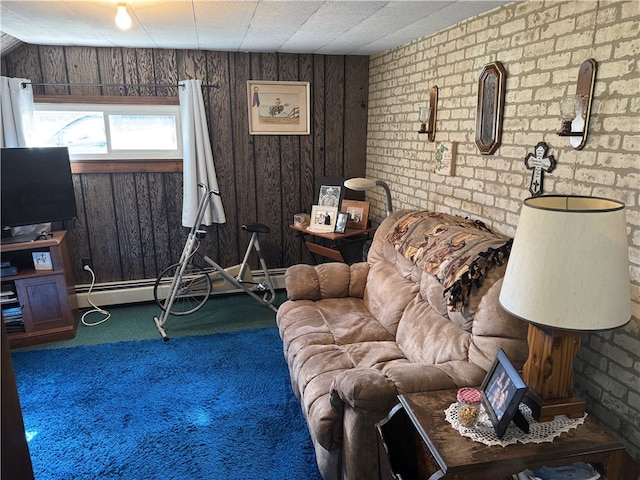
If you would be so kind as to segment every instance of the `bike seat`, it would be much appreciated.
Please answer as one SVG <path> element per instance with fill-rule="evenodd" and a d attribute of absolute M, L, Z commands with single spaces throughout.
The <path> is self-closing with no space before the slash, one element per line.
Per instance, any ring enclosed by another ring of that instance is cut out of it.
<path fill-rule="evenodd" d="M 269 233 L 271 229 L 267 226 L 263 224 L 259 223 L 252 223 L 250 224 L 244 224 L 242 225 L 242 229 L 248 232 L 255 233 L 253 232 L 262 233 Z"/>

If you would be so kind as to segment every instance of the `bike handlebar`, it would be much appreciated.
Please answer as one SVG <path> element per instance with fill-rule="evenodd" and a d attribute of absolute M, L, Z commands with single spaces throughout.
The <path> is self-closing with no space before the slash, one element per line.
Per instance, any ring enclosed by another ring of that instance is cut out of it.
<path fill-rule="evenodd" d="M 202 188 L 203 188 L 209 192 L 209 194 L 213 194 L 219 196 L 221 196 L 219 190 L 214 190 L 216 189 L 209 190 L 207 185 L 201 182 L 198 182 L 198 186 Z"/>

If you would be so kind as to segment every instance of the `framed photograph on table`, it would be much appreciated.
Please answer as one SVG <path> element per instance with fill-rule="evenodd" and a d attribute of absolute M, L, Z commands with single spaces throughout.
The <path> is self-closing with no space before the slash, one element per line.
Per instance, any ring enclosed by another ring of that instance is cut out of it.
<path fill-rule="evenodd" d="M 337 207 L 328 207 L 316 205 L 313 205 L 311 214 L 310 223 L 306 230 L 313 232 L 325 232 L 329 233 L 334 232 L 336 224 L 338 209 Z"/>
<path fill-rule="evenodd" d="M 338 212 L 337 217 L 335 231 L 337 233 L 344 233 L 346 229 L 347 222 L 350 215 L 346 212 Z"/>
<path fill-rule="evenodd" d="M 321 185 L 317 204 L 320 206 L 332 206 L 339 207 L 342 199 L 341 195 L 342 187 L 338 185 Z"/>
<path fill-rule="evenodd" d="M 310 109 L 309 102 L 310 86 L 309 82 L 263 81 L 249 80 L 247 85 L 249 133 L 253 135 L 310 135 Z"/>
<path fill-rule="evenodd" d="M 370 206 L 369 202 L 349 200 L 343 200 L 341 210 L 348 213 L 349 217 L 347 223 L 347 228 L 352 228 L 365 230 L 367 228 L 369 207 Z"/>
<path fill-rule="evenodd" d="M 498 438 L 502 438 L 512 421 L 523 431 L 528 432 L 528 424 L 518 407 L 528 389 L 502 349 L 500 349 L 494 362 L 484 379 L 481 386 L 484 407 L 495 430 Z"/>

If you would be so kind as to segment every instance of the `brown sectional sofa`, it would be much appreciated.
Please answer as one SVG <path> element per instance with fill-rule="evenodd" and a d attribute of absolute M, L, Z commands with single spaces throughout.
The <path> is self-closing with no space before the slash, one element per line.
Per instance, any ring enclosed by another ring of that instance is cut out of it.
<path fill-rule="evenodd" d="M 370 480 L 379 478 L 378 453 L 375 426 L 397 402 L 397 395 L 403 393 L 447 389 L 479 384 L 501 347 L 518 369 L 527 357 L 526 324 L 510 316 L 499 307 L 498 297 L 510 243 L 506 237 L 496 236 L 475 222 L 431 212 L 402 211 L 391 215 L 378 228 L 368 254 L 368 261 L 351 265 L 340 263 L 291 266 L 286 273 L 287 300 L 278 310 L 277 321 L 291 378 L 292 387 L 301 404 L 315 448 L 318 466 L 324 479 Z M 471 262 L 467 258 L 456 261 L 467 266 L 451 268 L 454 252 L 477 237 L 476 230 L 501 248 L 490 248 Z M 448 239 L 439 238 L 454 225 L 458 230 Z"/>

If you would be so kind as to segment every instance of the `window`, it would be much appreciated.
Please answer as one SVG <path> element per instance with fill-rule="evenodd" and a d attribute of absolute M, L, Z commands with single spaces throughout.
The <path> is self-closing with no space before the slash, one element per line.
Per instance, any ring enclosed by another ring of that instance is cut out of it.
<path fill-rule="evenodd" d="M 127 104 L 34 103 L 34 118 L 37 146 L 68 146 L 71 160 L 140 160 L 177 159 L 182 158 L 182 143 L 178 105 Z"/>

